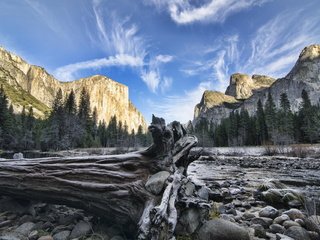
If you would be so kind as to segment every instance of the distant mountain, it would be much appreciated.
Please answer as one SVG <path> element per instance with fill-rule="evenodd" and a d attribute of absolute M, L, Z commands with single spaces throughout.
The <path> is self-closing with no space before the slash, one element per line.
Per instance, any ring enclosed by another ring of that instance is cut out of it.
<path fill-rule="evenodd" d="M 316 104 L 320 103 L 320 45 L 312 45 L 303 49 L 294 67 L 284 78 L 280 78 L 276 80 L 268 76 L 254 75 L 251 77 L 245 74 L 233 74 L 230 78 L 230 84 L 224 94 L 216 91 L 205 91 L 203 95 L 200 103 L 195 106 L 193 124 L 196 125 L 201 118 L 206 118 L 210 122 L 217 124 L 223 119 L 228 117 L 231 112 L 236 110 L 246 109 L 252 116 L 255 112 L 257 107 L 257 103 L 259 99 L 265 104 L 269 91 L 275 102 L 277 107 L 279 107 L 280 97 L 281 93 L 286 93 L 290 102 L 292 111 L 297 111 L 302 100 L 300 95 L 304 88 L 308 93 L 312 104 Z"/>
<path fill-rule="evenodd" d="M 104 120 L 107 124 L 114 114 L 118 121 L 126 122 L 129 130 L 134 129 L 136 132 L 140 124 L 145 130 L 147 125 L 143 116 L 129 100 L 129 91 L 128 87 L 104 76 L 97 75 L 70 82 L 62 82 L 55 79 L 52 75 L 48 74 L 44 68 L 38 66 L 30 65 L 20 57 L 7 51 L 0 47 L 0 85 L 3 85 L 10 102 L 17 113 L 22 111 L 23 106 L 27 108 L 32 106 L 36 117 L 44 117 L 47 111 L 49 112 L 53 100 L 58 89 L 60 88 L 65 96 L 73 89 L 78 103 L 81 90 L 85 87 L 90 95 L 91 105 L 92 110 L 96 106 L 99 121 Z"/>

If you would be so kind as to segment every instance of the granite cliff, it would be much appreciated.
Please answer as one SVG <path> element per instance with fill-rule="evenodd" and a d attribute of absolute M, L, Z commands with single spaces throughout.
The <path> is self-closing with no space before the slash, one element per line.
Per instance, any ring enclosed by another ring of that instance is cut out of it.
<path fill-rule="evenodd" d="M 284 77 L 276 80 L 270 77 L 261 75 L 253 75 L 251 78 L 249 75 L 236 73 L 230 77 L 230 83 L 225 94 L 213 91 L 205 91 L 199 104 L 195 106 L 193 125 L 197 124 L 198 120 L 202 118 L 206 118 L 210 122 L 217 124 L 224 118 L 228 117 L 231 112 L 236 110 L 246 109 L 250 115 L 254 114 L 256 110 L 259 98 L 263 104 L 266 102 L 269 91 L 270 92 L 278 108 L 281 93 L 287 93 L 291 106 L 292 111 L 297 111 L 302 100 L 300 95 L 304 88 L 308 93 L 312 104 L 320 104 L 320 45 L 312 45 L 303 49 L 296 63 L 290 72 Z"/>
<path fill-rule="evenodd" d="M 129 129 L 134 129 L 136 132 L 140 124 L 145 130 L 147 125 L 143 116 L 129 100 L 129 91 L 128 87 L 104 76 L 98 75 L 69 82 L 62 82 L 57 80 L 42 67 L 31 65 L 18 56 L 9 52 L 0 47 L 0 83 L 4 88 L 10 102 L 13 106 L 15 112 L 21 112 L 22 108 L 32 106 L 36 117 L 44 117 L 46 113 L 50 111 L 50 107 L 58 89 L 61 88 L 63 95 L 68 94 L 72 88 L 75 92 L 77 103 L 79 100 L 81 90 L 85 87 L 90 95 L 91 105 L 92 110 L 96 106 L 99 121 L 104 120 L 107 124 L 114 114 L 119 121 L 126 122 Z"/>

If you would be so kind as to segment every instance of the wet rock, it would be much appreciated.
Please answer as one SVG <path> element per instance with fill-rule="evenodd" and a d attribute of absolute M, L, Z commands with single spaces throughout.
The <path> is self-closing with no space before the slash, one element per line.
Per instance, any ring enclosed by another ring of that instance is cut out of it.
<path fill-rule="evenodd" d="M 281 224 L 285 221 L 290 220 L 289 216 L 285 214 L 283 214 L 280 216 L 275 218 L 274 221 L 275 224 Z"/>
<path fill-rule="evenodd" d="M 309 234 L 305 229 L 300 226 L 293 226 L 289 228 L 283 233 L 286 235 L 293 238 L 293 239 L 298 240 L 311 240 Z"/>
<path fill-rule="evenodd" d="M 236 224 L 220 219 L 215 219 L 207 222 L 200 228 L 198 235 L 199 240 L 214 240 L 218 239 L 223 240 L 250 240 L 249 235 L 246 229 L 241 227 Z"/>
<path fill-rule="evenodd" d="M 67 231 L 62 231 L 53 235 L 53 239 L 56 240 L 66 240 L 68 239 L 70 235 L 70 231 L 69 231 L 65 230 Z"/>
<path fill-rule="evenodd" d="M 293 208 L 287 211 L 283 212 L 283 214 L 285 214 L 289 216 L 291 220 L 294 220 L 300 218 L 298 219 L 302 219 L 306 216 L 298 209 Z"/>
<path fill-rule="evenodd" d="M 161 171 L 151 176 L 148 180 L 145 186 L 148 191 L 156 195 L 160 194 L 164 187 L 164 185 L 167 179 L 170 175 L 170 173 L 166 171 Z"/>
<path fill-rule="evenodd" d="M 286 220 L 288 221 L 283 222 L 283 226 L 286 228 L 289 228 L 293 226 L 300 226 L 297 222 L 290 220 Z"/>
<path fill-rule="evenodd" d="M 14 232 L 20 234 L 24 236 L 28 236 L 29 234 L 33 229 L 35 225 L 33 222 L 27 222 L 23 224 L 18 227 Z"/>
<path fill-rule="evenodd" d="M 257 237 L 262 238 L 266 238 L 266 231 L 262 225 L 258 224 L 254 224 L 251 226 L 254 230 L 254 235 Z"/>
<path fill-rule="evenodd" d="M 223 197 L 220 191 L 218 190 L 213 190 L 209 191 L 209 200 L 211 200 L 217 202 L 221 202 L 223 201 Z"/>
<path fill-rule="evenodd" d="M 70 235 L 70 239 L 78 238 L 83 237 L 89 234 L 92 230 L 91 224 L 90 223 L 83 221 L 81 221 L 77 223 L 73 229 Z"/>
<path fill-rule="evenodd" d="M 264 208 L 260 210 L 259 215 L 261 217 L 265 217 L 274 219 L 275 218 L 279 215 L 279 211 L 273 207 L 271 206 L 268 206 L 264 207 Z"/>
<path fill-rule="evenodd" d="M 269 230 L 270 228 L 270 232 L 275 233 L 282 233 L 280 234 L 284 233 L 285 229 L 284 227 L 279 224 L 272 224 L 271 226 L 270 224 Z"/>

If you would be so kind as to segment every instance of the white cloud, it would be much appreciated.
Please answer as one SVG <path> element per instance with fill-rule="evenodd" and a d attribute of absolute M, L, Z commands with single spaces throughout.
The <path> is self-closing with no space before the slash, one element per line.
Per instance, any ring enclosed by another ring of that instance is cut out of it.
<path fill-rule="evenodd" d="M 169 123 L 175 120 L 179 121 L 182 123 L 186 123 L 193 118 L 194 111 L 194 107 L 200 100 L 202 96 L 204 91 L 208 89 L 212 89 L 212 82 L 208 82 L 204 81 L 199 84 L 195 89 L 189 91 L 185 91 L 185 93 L 181 95 L 174 95 L 166 97 L 163 99 L 156 102 L 149 101 L 148 104 L 152 110 L 154 114 L 163 117 Z"/>
<path fill-rule="evenodd" d="M 146 84 L 150 90 L 154 93 L 155 93 L 158 88 L 160 81 L 160 77 L 158 72 L 154 70 L 149 70 L 151 71 L 142 71 L 141 73 L 141 77 L 142 79 Z"/>
<path fill-rule="evenodd" d="M 173 56 L 169 55 L 158 55 L 157 54 L 156 59 L 158 62 L 167 63 L 172 61 L 173 60 Z"/>
<path fill-rule="evenodd" d="M 222 22 L 230 15 L 239 11 L 250 8 L 255 6 L 259 6 L 263 4 L 269 0 L 216 0 L 202 1 L 200 5 L 194 3 L 200 3 L 190 0 L 177 0 L 165 1 L 155 0 L 147 1 L 143 1 L 148 5 L 152 4 L 159 9 L 166 9 L 170 15 L 171 19 L 178 24 L 189 24 L 195 22 Z"/>
<path fill-rule="evenodd" d="M 241 70 L 252 74 L 256 73 L 269 75 L 275 77 L 283 77 L 290 69 L 294 64 L 303 48 L 308 45 L 318 42 L 320 31 L 318 26 L 320 22 L 319 18 L 310 16 L 307 18 L 303 15 L 307 13 L 299 11 L 294 14 L 290 13 L 282 13 L 259 28 L 255 36 L 251 41 L 251 55 L 243 66 L 241 66 Z M 301 18 L 305 18 L 303 22 L 297 21 Z"/>
<path fill-rule="evenodd" d="M 143 59 L 131 56 L 131 55 L 130 55 L 121 54 L 117 55 L 106 58 L 97 59 L 70 64 L 59 68 L 55 70 L 55 75 L 58 79 L 62 79 L 65 81 L 70 81 L 75 79 L 78 71 L 88 69 L 97 69 L 105 67 L 120 66 L 125 66 L 136 67 L 143 66 Z"/>

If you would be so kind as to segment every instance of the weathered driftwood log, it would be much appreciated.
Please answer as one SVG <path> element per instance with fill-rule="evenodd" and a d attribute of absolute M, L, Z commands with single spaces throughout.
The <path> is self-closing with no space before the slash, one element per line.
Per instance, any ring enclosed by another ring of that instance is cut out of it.
<path fill-rule="evenodd" d="M 164 120 L 153 116 L 153 120 L 149 129 L 152 133 L 154 144 L 146 150 L 122 155 L 76 157 L 61 158 L 57 157 L 37 159 L 9 160 L 0 160 L 0 195 L 7 195 L 18 198 L 43 201 L 58 204 L 63 204 L 83 209 L 122 225 L 130 232 L 135 232 L 138 239 L 168 239 L 173 235 L 177 221 L 178 213 L 175 205 L 179 201 L 188 203 L 193 202 L 197 205 L 206 204 L 201 201 L 193 201 L 182 196 L 178 197 L 182 179 L 185 178 L 186 170 L 189 164 L 198 157 L 189 155 L 189 150 L 197 144 L 196 137 L 188 135 L 178 122 L 174 122 L 167 127 Z M 150 175 L 166 170 L 172 175 L 167 180 L 163 190 L 158 196 L 146 190 L 145 185 Z"/>

